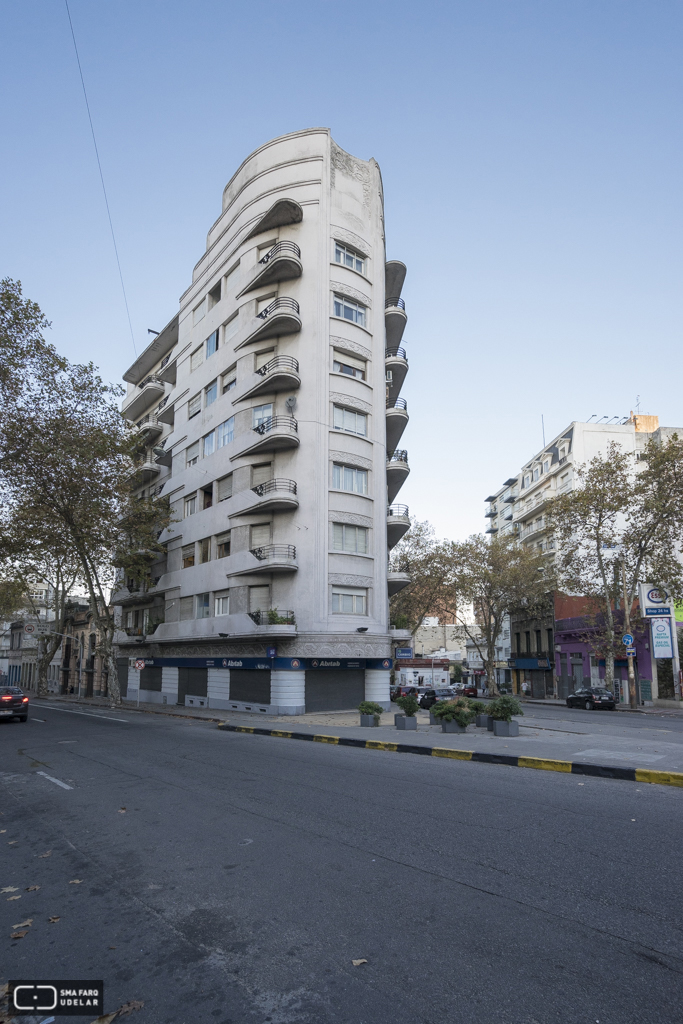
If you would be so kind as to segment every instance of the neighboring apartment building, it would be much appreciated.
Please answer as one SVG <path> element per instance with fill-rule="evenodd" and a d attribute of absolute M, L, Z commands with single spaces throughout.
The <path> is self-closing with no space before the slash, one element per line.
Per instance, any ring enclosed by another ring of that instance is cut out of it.
<path fill-rule="evenodd" d="M 623 451 L 638 457 L 650 438 L 663 439 L 682 429 L 660 427 L 658 416 L 632 414 L 618 423 L 584 422 L 574 421 L 539 452 L 514 476 L 509 477 L 501 487 L 487 498 L 488 535 L 497 536 L 513 535 L 520 544 L 537 551 L 550 559 L 554 558 L 555 542 L 549 534 L 544 513 L 550 501 L 559 494 L 569 491 L 579 484 L 575 468 L 599 454 L 606 455 L 611 442 L 617 442 Z M 535 697 L 565 695 L 570 673 L 556 665 L 554 646 L 555 616 L 553 600 L 549 597 L 545 613 L 533 620 L 517 615 L 511 623 L 512 649 L 510 660 L 514 693 L 521 693 L 523 684 L 528 684 L 529 694 Z M 648 663 L 648 677 L 652 674 Z"/>
<path fill-rule="evenodd" d="M 399 261 L 386 262 L 382 183 L 377 162 L 359 160 L 337 147 L 327 129 L 310 129 L 271 140 L 248 157 L 224 189 L 221 215 L 208 232 L 206 249 L 181 300 L 180 311 L 123 376 L 130 386 L 121 410 L 139 433 L 143 456 L 136 482 L 140 494 L 153 490 L 168 495 L 176 520 L 162 536 L 167 560 L 154 567 L 148 588 L 121 587 L 113 600 L 120 605 L 119 664 L 124 691 L 143 699 L 285 713 L 352 707 L 364 698 L 389 705 L 390 647 L 388 597 L 410 581 L 404 573 L 387 573 L 388 551 L 409 528 L 408 508 L 392 503 L 409 473 L 407 452 L 398 447 L 409 416 L 400 391 L 409 365 L 401 341 L 407 318 L 401 291 L 407 268 Z"/>

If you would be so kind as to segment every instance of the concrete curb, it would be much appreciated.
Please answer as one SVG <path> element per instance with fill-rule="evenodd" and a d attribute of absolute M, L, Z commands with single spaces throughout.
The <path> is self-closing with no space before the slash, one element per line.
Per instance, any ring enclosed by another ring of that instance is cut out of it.
<path fill-rule="evenodd" d="M 559 772 L 628 781 L 683 787 L 683 773 L 661 771 L 521 756 L 496 754 L 456 749 L 368 740 L 358 738 L 270 729 L 253 726 L 237 726 L 224 722 L 218 725 L 218 730 L 316 742 L 358 748 L 429 756 Z"/>

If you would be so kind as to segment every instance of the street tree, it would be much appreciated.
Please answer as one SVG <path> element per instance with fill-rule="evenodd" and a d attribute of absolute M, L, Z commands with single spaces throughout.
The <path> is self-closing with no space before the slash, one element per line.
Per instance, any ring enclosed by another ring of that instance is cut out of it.
<path fill-rule="evenodd" d="M 40 387 L 54 370 L 64 366 L 65 362 L 43 336 L 43 332 L 51 326 L 37 303 L 23 297 L 21 282 L 6 278 L 0 281 L 0 399 L 4 403 L 16 400 L 19 395 L 26 394 L 34 387 Z"/>
<path fill-rule="evenodd" d="M 428 522 L 412 519 L 410 530 L 391 552 L 390 567 L 393 571 L 407 572 L 411 578 L 410 584 L 390 598 L 391 621 L 404 624 L 414 634 L 427 615 L 435 615 L 446 621 L 455 621 L 457 597 L 453 584 L 453 573 L 452 542 L 436 540 L 433 527 Z"/>

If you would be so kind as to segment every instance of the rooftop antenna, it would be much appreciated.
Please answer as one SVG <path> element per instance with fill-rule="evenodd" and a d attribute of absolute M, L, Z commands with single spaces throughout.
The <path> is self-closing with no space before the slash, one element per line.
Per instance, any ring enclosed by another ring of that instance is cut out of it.
<path fill-rule="evenodd" d="M 603 420 L 607 420 L 607 415 L 603 415 L 598 421 L 597 419 L 597 423 L 601 423 Z"/>
<path fill-rule="evenodd" d="M 587 423 L 588 423 L 592 422 L 590 421 L 597 417 L 597 414 L 592 414 Z"/>
<path fill-rule="evenodd" d="M 541 417 L 542 421 L 542 428 L 543 444 L 544 449 L 546 444 L 545 440 L 544 419 L 543 413 Z"/>
<path fill-rule="evenodd" d="M 639 414 L 640 412 L 640 396 L 638 395 L 636 399 L 636 413 Z"/>

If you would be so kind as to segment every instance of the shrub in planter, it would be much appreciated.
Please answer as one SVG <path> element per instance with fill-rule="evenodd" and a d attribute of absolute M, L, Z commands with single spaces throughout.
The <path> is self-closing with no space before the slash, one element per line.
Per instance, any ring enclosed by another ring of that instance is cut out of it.
<path fill-rule="evenodd" d="M 465 731 L 467 727 L 475 718 L 475 712 L 471 709 L 469 701 L 464 698 L 459 698 L 453 701 L 440 702 L 432 707 L 432 712 L 441 723 L 443 732 Z"/>
<path fill-rule="evenodd" d="M 507 737 L 519 735 L 519 724 L 512 721 L 512 717 L 524 714 L 519 701 L 510 695 L 502 695 L 491 703 L 488 710 L 493 722 L 493 729 L 494 735 Z"/>
<path fill-rule="evenodd" d="M 380 717 L 384 709 L 379 703 L 368 701 L 363 701 L 358 705 L 358 709 L 361 719 L 361 726 L 368 727 L 376 727 L 379 725 Z"/>
<path fill-rule="evenodd" d="M 474 711 L 476 715 L 488 714 L 488 705 L 486 702 L 476 699 L 469 699 L 468 701 L 470 708 Z"/>
<path fill-rule="evenodd" d="M 401 707 L 404 713 L 403 715 L 395 715 L 395 724 L 398 729 L 405 730 L 417 730 L 417 720 L 415 716 L 419 706 L 417 698 L 413 695 L 405 695 L 398 698 L 396 702 L 399 707 Z"/>

